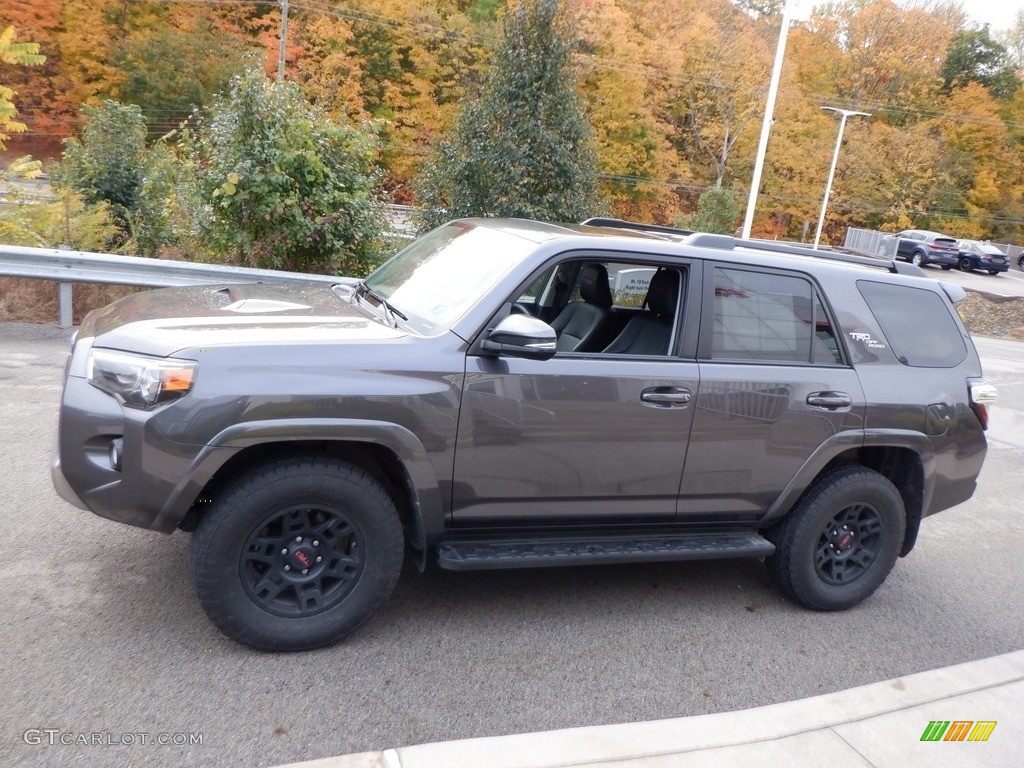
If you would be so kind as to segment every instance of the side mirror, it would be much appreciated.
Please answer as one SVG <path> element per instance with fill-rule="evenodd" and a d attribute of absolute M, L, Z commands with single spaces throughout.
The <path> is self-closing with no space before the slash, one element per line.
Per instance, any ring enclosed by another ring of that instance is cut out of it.
<path fill-rule="evenodd" d="M 541 360 L 546 360 L 552 357 L 556 351 L 557 335 L 551 326 L 535 317 L 516 314 L 509 315 L 499 322 L 488 334 L 481 344 L 482 350 L 500 355 Z"/>

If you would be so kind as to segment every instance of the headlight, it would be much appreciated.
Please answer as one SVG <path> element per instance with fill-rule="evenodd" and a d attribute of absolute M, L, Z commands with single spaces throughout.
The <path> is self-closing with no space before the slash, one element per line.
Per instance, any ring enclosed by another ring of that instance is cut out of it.
<path fill-rule="evenodd" d="M 197 362 L 170 358 L 157 358 L 93 348 L 90 354 L 86 377 L 92 385 L 115 396 L 123 404 L 134 408 L 151 409 L 160 404 L 182 397 L 190 391 L 194 383 L 197 367 Z"/>

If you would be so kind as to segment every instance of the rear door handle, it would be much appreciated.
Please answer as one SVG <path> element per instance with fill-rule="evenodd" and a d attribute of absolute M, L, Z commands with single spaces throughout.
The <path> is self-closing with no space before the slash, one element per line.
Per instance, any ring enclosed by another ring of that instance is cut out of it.
<path fill-rule="evenodd" d="M 847 393 L 832 391 L 820 391 L 809 394 L 806 399 L 807 404 L 813 407 L 829 410 L 837 410 L 851 407 L 853 402 L 851 397 Z"/>
<path fill-rule="evenodd" d="M 684 388 L 668 387 L 657 387 L 642 391 L 640 399 L 642 404 L 650 407 L 665 408 L 679 407 L 688 404 L 692 396 L 690 391 Z"/>

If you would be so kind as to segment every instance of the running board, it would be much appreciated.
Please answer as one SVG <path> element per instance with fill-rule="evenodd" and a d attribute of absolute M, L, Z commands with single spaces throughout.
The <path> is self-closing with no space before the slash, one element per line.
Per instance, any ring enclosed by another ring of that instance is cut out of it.
<path fill-rule="evenodd" d="M 491 541 L 469 540 L 444 542 L 438 548 L 438 564 L 444 569 L 457 571 L 558 566 L 714 559 L 769 556 L 776 550 L 773 544 L 755 533 L 709 533 L 702 534 L 634 536 L 625 538 L 601 537 L 574 539 L 523 539 Z"/>

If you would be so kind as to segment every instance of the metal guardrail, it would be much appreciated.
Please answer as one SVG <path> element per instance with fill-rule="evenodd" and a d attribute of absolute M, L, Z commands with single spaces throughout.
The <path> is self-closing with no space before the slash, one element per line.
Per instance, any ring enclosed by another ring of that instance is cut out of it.
<path fill-rule="evenodd" d="M 339 282 L 339 277 L 282 271 L 165 260 L 58 249 L 46 249 L 16 246 L 0 245 L 0 276 L 49 280 L 59 283 L 59 322 L 62 327 L 72 326 L 73 308 L 72 283 L 79 282 L 124 285 L 144 287 L 163 287 L 228 283 L 279 282 L 315 281 L 333 283 Z"/>

